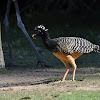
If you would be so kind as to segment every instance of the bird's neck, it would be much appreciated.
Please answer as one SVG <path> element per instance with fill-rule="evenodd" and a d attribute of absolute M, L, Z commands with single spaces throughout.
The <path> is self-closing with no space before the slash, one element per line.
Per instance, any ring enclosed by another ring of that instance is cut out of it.
<path fill-rule="evenodd" d="M 42 39 L 44 44 L 46 47 L 47 49 L 48 47 L 49 46 L 51 45 L 51 40 L 49 35 L 47 31 L 44 36 L 43 34 L 43 36 Z"/>
<path fill-rule="evenodd" d="M 54 51 L 52 52 L 57 51 L 56 49 L 57 43 L 52 39 L 50 39 L 50 37 L 48 33 L 44 33 L 46 34 L 42 37 L 43 42 L 45 46 L 49 51 Z"/>
<path fill-rule="evenodd" d="M 43 42 L 45 42 L 51 39 L 50 38 L 50 37 L 48 32 L 43 33 L 45 34 L 42 38 Z"/>

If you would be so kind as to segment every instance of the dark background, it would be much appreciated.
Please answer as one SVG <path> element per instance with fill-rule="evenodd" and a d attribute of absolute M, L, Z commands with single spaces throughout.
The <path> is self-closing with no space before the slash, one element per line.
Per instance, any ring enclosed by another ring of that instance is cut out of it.
<path fill-rule="evenodd" d="M 99 43 L 100 45 L 100 42 L 97 41 L 100 40 L 100 33 L 99 35 L 100 30 L 99 25 L 100 27 L 100 0 L 18 0 L 18 2 L 22 19 L 23 22 L 28 30 L 28 31 L 32 31 L 35 26 L 41 24 L 45 25 L 46 27 L 50 29 L 49 32 L 50 30 L 52 35 L 53 32 L 53 36 L 51 35 L 51 37 L 59 36 L 76 36 L 85 38 L 97 44 Z M 16 28 L 17 21 L 16 23 L 16 19 L 14 3 L 12 2 L 10 14 L 9 21 L 11 26 L 10 26 L 11 28 L 15 26 Z M 1 22 L 3 23 L 5 13 L 7 4 L 7 0 L 0 0 L 0 10 Z M 29 33 L 30 35 L 30 32 Z"/>
<path fill-rule="evenodd" d="M 74 15 L 77 16 L 75 15 L 80 16 L 92 16 L 100 13 L 100 0 L 18 0 L 19 5 L 21 14 L 22 12 L 26 12 L 27 10 L 31 9 L 31 10 L 36 12 L 37 11 L 44 12 L 48 13 L 55 10 L 56 11 L 60 11 L 64 13 L 65 13 L 70 16 Z M 5 12 L 6 7 L 7 3 L 7 0 L 0 0 L 0 10 L 3 15 Z M 11 9 L 11 14 L 13 14 L 15 10 L 12 8 L 14 8 L 13 5 L 13 3 Z"/>
<path fill-rule="evenodd" d="M 63 36 L 75 36 L 84 38 L 90 41 L 95 44 L 100 44 L 100 0 L 18 0 L 18 2 L 20 10 L 21 17 L 26 29 L 31 37 L 31 36 L 34 32 L 34 27 L 40 24 L 42 24 L 47 28 L 49 29 L 50 37 L 53 38 Z M 29 66 L 36 65 L 37 60 L 36 58 L 36 54 L 33 54 L 34 52 L 30 45 L 28 41 L 22 32 L 17 26 L 16 15 L 15 10 L 14 3 L 12 2 L 10 14 L 9 18 L 10 26 L 10 33 L 13 51 L 12 50 L 13 56 L 13 60 L 14 58 L 15 63 L 23 64 L 23 66 Z M 7 4 L 7 0 L 0 0 L 0 14 L 2 26 L 2 31 L 1 29 L 2 35 L 2 40 L 4 53 L 6 62 L 10 61 L 8 59 L 8 57 L 7 40 L 5 30 L 3 23 L 5 13 Z M 94 64 L 95 67 L 97 64 L 97 58 L 98 60 L 98 67 L 99 65 L 100 59 L 98 58 L 99 54 L 95 60 L 94 62 L 93 55 L 91 55 L 90 58 L 83 56 L 83 58 L 78 62 L 81 64 L 89 66 L 91 62 L 91 66 Z M 41 55 L 45 61 L 53 63 L 52 62 L 52 56 L 48 51 L 44 51 L 46 52 L 42 52 Z M 37 47 L 41 47 L 43 51 L 45 50 L 43 44 L 41 40 L 35 41 L 34 39 L 33 41 L 36 46 Z M 90 60 L 92 56 L 92 60 L 90 62 Z M 57 67 L 58 65 L 58 59 L 57 62 Z M 54 65 L 56 66 L 55 63 L 54 61 Z M 85 58 L 85 60 L 82 59 Z M 49 58 L 48 56 L 49 54 Z M 87 60 L 87 64 L 86 62 Z"/>
<path fill-rule="evenodd" d="M 92 15 L 95 14 L 100 13 L 100 0 L 18 0 L 19 5 L 20 9 L 21 12 L 25 12 L 30 9 L 34 11 L 47 12 L 53 11 L 56 10 L 61 11 L 69 15 L 70 13 L 70 17 L 72 15 L 76 15 L 80 16 L 84 15 L 84 16 L 88 15 Z M 0 0 L 0 10 L 4 15 L 6 7 L 7 4 L 7 0 Z M 11 13 L 13 13 L 14 12 L 13 5 L 12 5 L 11 9 Z"/>
<path fill-rule="evenodd" d="M 65 26 L 68 28 L 70 28 L 71 24 L 73 26 L 75 26 L 79 24 L 83 25 L 83 23 L 86 27 L 87 24 L 88 26 L 92 24 L 95 28 L 95 25 L 97 28 L 100 24 L 99 25 L 100 15 L 100 0 L 18 0 L 19 7 L 23 22 L 27 19 L 27 21 L 31 21 L 33 25 L 34 26 L 38 24 L 44 24 L 48 26 L 50 26 L 49 21 L 53 24 L 52 25 L 57 23 L 57 25 L 62 24 L 65 24 L 64 22 L 66 21 L 66 24 Z M 6 9 L 7 5 L 7 0 L 0 0 L 0 11 L 1 21 L 3 22 Z M 15 8 L 13 2 L 11 6 L 10 17 L 12 19 L 15 15 Z M 40 20 L 37 24 L 35 16 L 40 17 L 38 18 L 39 20 L 41 16 L 41 20 Z M 46 19 L 49 22 L 45 22 Z M 44 19 L 42 19 L 43 18 L 44 16 Z M 53 19 L 52 21 L 50 20 Z M 29 26 L 28 23 L 27 25 Z M 92 26 L 91 29 L 93 28 Z M 9 21 L 11 22 L 11 20 Z M 85 26 L 81 26 L 83 27 Z M 95 30 L 97 30 L 96 28 Z M 44 21 L 41 21 L 42 20 Z M 60 22 L 61 20 L 61 23 Z"/>

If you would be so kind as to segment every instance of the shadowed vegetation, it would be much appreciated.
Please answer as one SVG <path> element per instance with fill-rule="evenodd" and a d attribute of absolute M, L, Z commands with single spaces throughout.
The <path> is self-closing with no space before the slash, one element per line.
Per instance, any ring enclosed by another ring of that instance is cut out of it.
<path fill-rule="evenodd" d="M 76 18 L 68 18 L 65 14 L 54 12 L 45 14 L 45 13 L 34 12 L 34 13 L 27 12 L 24 14 L 23 12 L 22 17 L 22 19 L 30 36 L 34 33 L 34 28 L 36 25 L 43 24 L 49 29 L 49 33 L 51 37 L 52 38 L 64 36 L 75 36 L 84 38 L 91 41 L 92 43 L 96 44 L 100 44 L 100 32 L 98 19 L 94 19 L 94 18 L 87 20 L 89 19 L 83 19 L 75 17 Z M 25 67 L 25 66 L 29 68 L 30 67 L 35 67 L 37 60 L 36 55 L 35 55 L 33 50 L 31 47 L 31 46 L 26 38 L 19 28 L 17 27 L 16 23 L 16 18 L 15 16 L 11 16 L 9 22 L 10 20 L 10 30 L 12 45 L 13 57 L 15 64 L 20 65 Z M 37 39 L 39 40 L 33 40 L 34 43 L 38 49 L 41 53 L 42 58 L 48 63 L 51 65 L 53 65 L 55 67 L 60 67 L 64 66 L 61 62 L 48 51 L 45 49 L 41 40 L 42 39 Z M 79 67 L 99 67 L 100 65 L 100 54 L 96 54 L 96 53 L 94 54 L 86 54 L 81 57 L 77 61 Z M 4 30 L 4 26 L 2 26 L 2 36 L 3 46 L 6 63 L 8 63 L 8 54 L 6 35 Z"/>

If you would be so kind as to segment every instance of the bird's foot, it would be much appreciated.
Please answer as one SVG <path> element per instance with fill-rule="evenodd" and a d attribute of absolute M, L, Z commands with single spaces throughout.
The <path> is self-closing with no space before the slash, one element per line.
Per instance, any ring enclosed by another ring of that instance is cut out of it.
<path fill-rule="evenodd" d="M 54 83 L 58 83 L 66 81 L 64 80 L 60 80 L 58 81 L 57 81 Z"/>
<path fill-rule="evenodd" d="M 71 79 L 73 80 L 71 81 L 77 81 L 75 80 Z"/>

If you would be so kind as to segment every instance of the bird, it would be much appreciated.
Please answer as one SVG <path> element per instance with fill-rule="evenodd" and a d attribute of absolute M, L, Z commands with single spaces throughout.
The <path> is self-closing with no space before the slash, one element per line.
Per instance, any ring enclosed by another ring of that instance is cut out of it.
<path fill-rule="evenodd" d="M 96 45 L 85 39 L 78 37 L 60 37 L 52 39 L 50 38 L 48 30 L 45 26 L 41 25 L 37 25 L 39 26 L 36 26 L 34 30 L 35 30 L 35 34 L 32 35 L 33 39 L 38 39 L 36 38 L 41 37 L 44 44 L 47 49 L 51 52 L 52 52 L 52 54 L 62 61 L 66 68 L 65 74 L 64 75 L 62 79 L 60 80 L 63 81 L 64 81 L 70 69 L 69 63 L 70 64 L 71 64 L 73 68 L 72 81 L 75 81 L 75 74 L 77 66 L 75 60 L 85 53 L 89 53 L 94 52 L 100 53 L 100 46 L 98 45 Z"/>

